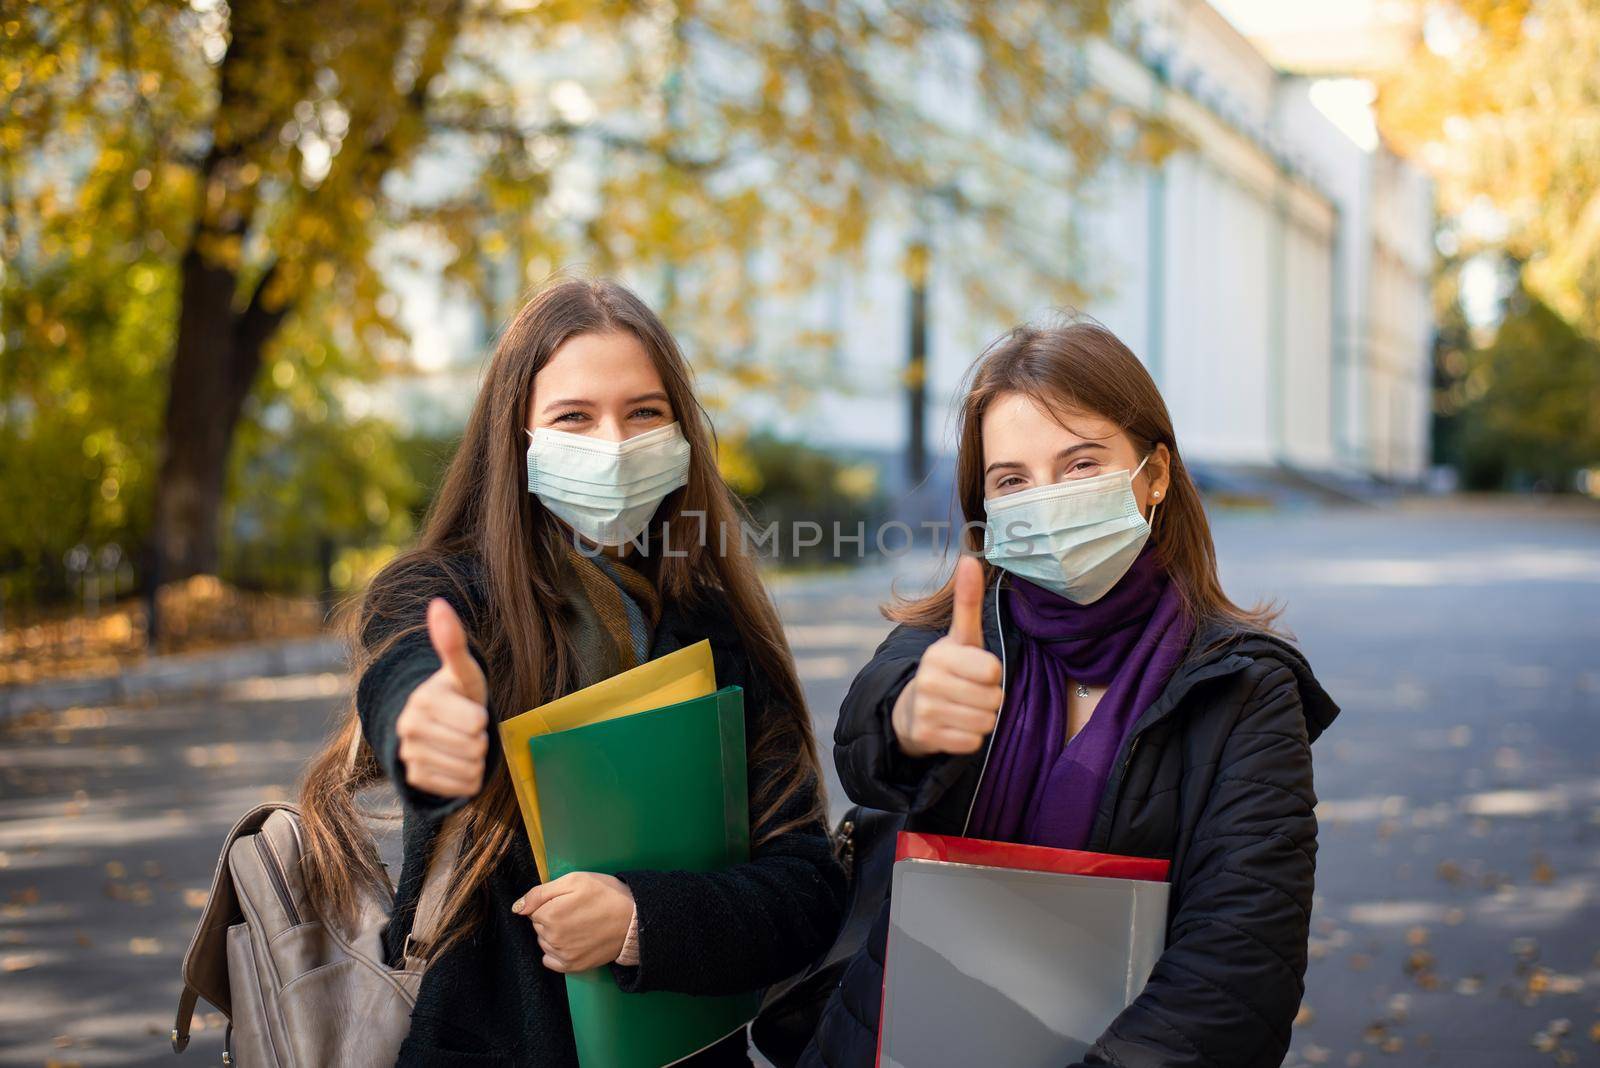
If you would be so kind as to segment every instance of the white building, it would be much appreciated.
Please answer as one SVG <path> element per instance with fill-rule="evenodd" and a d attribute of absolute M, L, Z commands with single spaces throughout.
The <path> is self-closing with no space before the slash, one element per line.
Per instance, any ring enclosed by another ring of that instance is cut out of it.
<path fill-rule="evenodd" d="M 1081 308 L 1109 326 L 1145 361 L 1164 393 L 1190 464 L 1219 471 L 1287 468 L 1316 477 L 1416 481 L 1427 467 L 1431 352 L 1431 191 L 1421 173 L 1382 147 L 1346 85 L 1286 76 L 1205 0 L 1133 0 L 1116 42 L 1094 41 L 1082 54 L 1087 78 L 1121 100 L 1169 119 L 1188 144 L 1158 169 L 1111 165 L 1076 197 L 1055 196 L 1045 187 L 1031 207 L 1056 226 L 1064 214 L 1077 234 L 1076 262 L 1061 265 L 1094 295 Z M 755 348 L 778 364 L 797 332 L 835 338 L 824 389 L 801 411 L 742 397 L 739 408 L 754 425 L 881 460 L 891 489 L 905 488 L 912 414 L 905 369 L 918 339 L 926 357 L 925 448 L 935 458 L 952 452 L 950 416 L 964 376 L 980 350 L 1012 323 L 970 296 L 974 267 L 1002 279 L 1017 251 L 966 231 L 963 220 L 934 210 L 883 213 L 869 232 L 862 255 L 828 264 L 812 293 L 762 299 Z M 486 345 L 486 325 L 474 309 L 409 297 L 420 350 L 433 354 L 432 366 L 447 368 Z M 913 242 L 932 252 L 919 339 L 913 337 L 912 291 L 903 268 Z M 464 409 L 461 373 L 446 371 L 434 394 L 447 393 L 450 403 L 427 405 L 435 418 Z M 1023 316 L 1050 311 L 1048 296 L 1021 290 L 1012 295 Z M 954 122 L 969 121 L 976 110 L 954 97 L 938 105 Z"/>
<path fill-rule="evenodd" d="M 1158 170 L 1112 166 L 1076 206 L 1088 285 L 1101 293 L 1081 308 L 1114 330 L 1149 367 L 1166 397 L 1187 457 L 1200 466 L 1290 467 L 1304 473 L 1415 481 L 1427 467 L 1431 354 L 1431 189 L 1422 174 L 1372 139 L 1363 144 L 1329 119 L 1319 83 L 1281 74 L 1210 5 L 1199 0 L 1156 0 L 1139 6 L 1143 42 L 1138 52 L 1106 42 L 1089 49 L 1091 77 L 1118 97 L 1166 116 L 1190 143 Z M 927 306 L 929 449 L 950 453 L 950 413 L 971 360 L 1006 326 L 969 306 L 951 268 L 939 224 L 882 224 L 871 237 L 864 268 L 840 267 L 819 328 L 840 337 L 839 386 L 787 428 L 812 439 L 889 456 L 904 450 L 910 419 L 902 381 L 912 341 L 909 290 L 900 268 L 907 242 L 926 239 L 934 254 Z"/>

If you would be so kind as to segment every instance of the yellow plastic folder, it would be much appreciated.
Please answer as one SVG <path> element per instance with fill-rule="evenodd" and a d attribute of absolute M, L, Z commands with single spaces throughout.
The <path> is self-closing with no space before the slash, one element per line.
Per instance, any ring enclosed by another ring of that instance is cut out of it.
<path fill-rule="evenodd" d="M 533 737 L 615 719 L 710 695 L 717 690 L 713 660 L 709 641 L 701 641 L 540 706 L 498 724 L 502 746 L 542 883 L 549 879 L 545 845 L 529 741 Z"/>

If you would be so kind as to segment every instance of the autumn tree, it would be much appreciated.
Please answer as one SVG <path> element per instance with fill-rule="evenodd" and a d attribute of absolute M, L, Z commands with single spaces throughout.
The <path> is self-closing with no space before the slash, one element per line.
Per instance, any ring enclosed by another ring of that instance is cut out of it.
<path fill-rule="evenodd" d="M 1408 62 L 1381 80 L 1378 107 L 1383 131 L 1405 153 L 1421 160 L 1437 178 L 1441 210 L 1458 215 L 1477 204 L 1491 206 L 1503 219 L 1504 233 L 1467 233 L 1467 238 L 1504 252 L 1522 267 L 1522 279 L 1530 295 L 1595 339 L 1600 337 L 1600 74 L 1600 7 L 1591 0 L 1443 0 L 1425 5 L 1425 28 Z"/>
<path fill-rule="evenodd" d="M 720 315 L 719 345 L 735 350 L 749 334 L 752 285 L 804 286 L 817 257 L 857 247 L 876 213 L 934 198 L 980 228 L 1038 236 L 1015 211 L 1024 184 L 1064 199 L 1108 157 L 1148 153 L 1150 121 L 1085 85 L 1078 43 L 1108 28 L 1111 0 L 1031 0 L 998 6 L 979 0 L 781 0 L 624 4 L 583 0 L 348 0 L 332 5 L 293 0 L 58 0 L 23 6 L 7 0 L 0 21 L 0 223 L 6 269 L 0 283 L 0 434 L 10 481 L 58 465 L 69 483 L 32 494 L 33 534 L 12 535 L 12 553 L 106 523 L 154 539 L 165 579 L 215 569 L 234 441 L 265 397 L 289 396 L 311 422 L 339 426 L 330 375 L 376 375 L 403 365 L 404 339 L 385 267 L 421 246 L 438 253 L 420 260 L 495 305 L 572 256 L 604 269 L 654 264 L 677 280 L 670 299 Z M 1046 254 L 1031 268 L 1059 277 L 1067 256 Z M 339 445 L 335 432 L 290 436 Z"/>
<path fill-rule="evenodd" d="M 1474 345 L 1458 306 L 1445 316 L 1439 339 L 1441 362 L 1436 403 L 1438 442 L 1442 458 L 1456 465 L 1467 488 L 1482 490 L 1542 488 L 1557 490 L 1571 488 L 1573 472 L 1600 463 L 1600 340 L 1590 337 L 1519 285 L 1506 297 L 1503 317 L 1487 344 Z"/>
<path fill-rule="evenodd" d="M 1423 28 L 1409 61 L 1381 79 L 1377 108 L 1385 135 L 1428 167 L 1437 182 L 1445 248 L 1437 288 L 1441 316 L 1435 402 L 1440 458 L 1455 463 L 1473 488 L 1507 488 L 1518 485 L 1569 486 L 1573 470 L 1600 462 L 1600 380 L 1595 359 L 1600 336 L 1600 77 L 1600 8 L 1587 0 L 1448 0 L 1424 5 Z M 1464 268 L 1492 263 L 1514 283 L 1492 329 L 1466 321 L 1460 301 Z"/>

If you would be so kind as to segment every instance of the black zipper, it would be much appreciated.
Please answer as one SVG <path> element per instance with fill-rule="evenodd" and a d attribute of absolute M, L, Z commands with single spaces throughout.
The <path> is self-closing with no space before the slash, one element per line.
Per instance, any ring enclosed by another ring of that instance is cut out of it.
<path fill-rule="evenodd" d="M 1122 758 L 1114 768 L 1105 788 L 1111 792 L 1112 798 L 1111 808 L 1107 811 L 1112 815 L 1120 803 L 1123 784 L 1128 769 L 1131 764 L 1134 754 L 1145 732 L 1149 730 L 1148 726 L 1133 735 Z M 1097 833 L 1100 829 L 1101 820 L 1098 816 L 1091 830 L 1088 849 L 1096 851 L 1104 851 L 1110 833 L 1103 836 Z M 1110 821 L 1106 822 L 1108 829 Z"/>
<path fill-rule="evenodd" d="M 298 926 L 302 922 L 288 886 L 281 863 L 275 849 L 263 832 L 253 836 L 261 859 L 291 926 Z"/>

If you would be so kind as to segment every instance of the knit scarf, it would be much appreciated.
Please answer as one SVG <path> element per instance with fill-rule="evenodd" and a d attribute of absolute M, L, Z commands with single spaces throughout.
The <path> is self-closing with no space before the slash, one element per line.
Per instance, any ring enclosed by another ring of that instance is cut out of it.
<path fill-rule="evenodd" d="M 1158 561 L 1153 545 L 1147 545 L 1120 581 L 1101 600 L 1082 606 L 1023 580 L 1013 581 L 1008 602 L 1010 622 L 1021 632 L 1019 662 L 1010 683 L 974 808 L 970 833 L 977 837 L 1074 849 L 1085 849 L 1112 766 L 1135 719 L 1159 696 L 1185 654 L 1194 629 L 1178 591 Z M 1087 723 L 1069 740 L 1067 736 L 1069 690 L 1078 684 L 1107 687 Z"/>
<path fill-rule="evenodd" d="M 581 652 L 577 683 L 580 688 L 647 662 L 661 608 L 658 592 L 650 579 L 625 561 L 603 554 L 591 556 L 567 546 L 567 563 L 560 580 L 567 607 L 566 623 L 574 646 Z"/>

